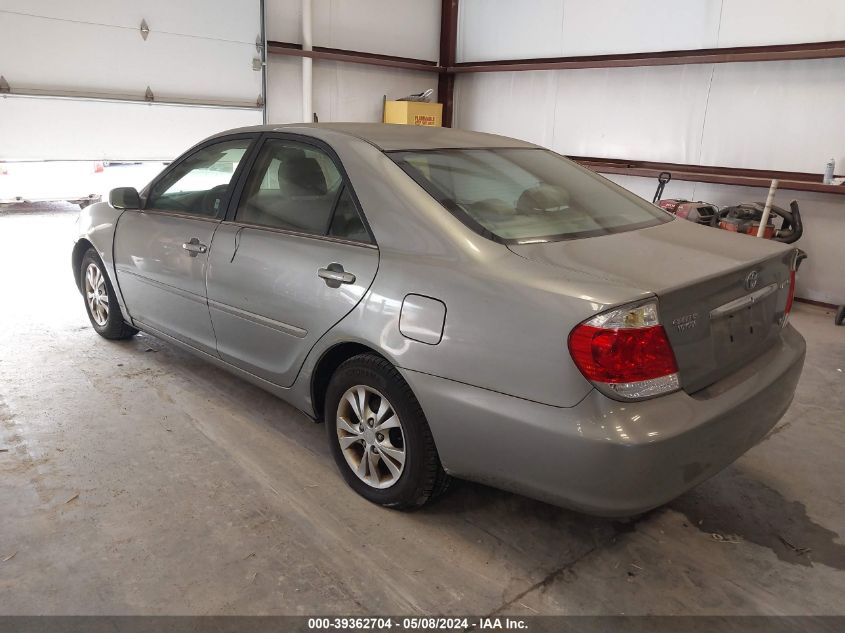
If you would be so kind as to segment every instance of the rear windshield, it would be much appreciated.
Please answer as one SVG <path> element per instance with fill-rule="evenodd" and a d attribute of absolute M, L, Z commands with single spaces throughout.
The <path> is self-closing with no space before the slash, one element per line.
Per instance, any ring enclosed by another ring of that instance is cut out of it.
<path fill-rule="evenodd" d="M 547 150 L 546 149 L 454 149 L 389 152 L 389 156 L 449 211 L 482 235 L 506 243 L 520 243 L 569 239 L 609 234 L 653 226 L 670 220 L 671 216 L 569 160 Z"/>

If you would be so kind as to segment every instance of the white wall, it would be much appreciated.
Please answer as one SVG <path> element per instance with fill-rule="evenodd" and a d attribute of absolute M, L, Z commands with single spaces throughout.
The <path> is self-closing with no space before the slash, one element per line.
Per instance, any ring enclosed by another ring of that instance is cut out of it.
<path fill-rule="evenodd" d="M 500 133 L 540 143 L 565 154 L 655 161 L 820 173 L 831 156 L 845 168 L 845 126 L 839 124 L 845 103 L 845 59 L 729 64 L 707 64 L 626 68 L 478 73 L 459 75 L 456 85 L 456 125 L 463 128 Z"/>
<path fill-rule="evenodd" d="M 845 127 L 842 122 L 845 105 L 845 58 L 715 65 L 702 133 L 701 164 L 822 173 L 827 161 L 834 156 L 841 173 L 845 171 Z"/>
<path fill-rule="evenodd" d="M 312 0 L 312 45 L 436 61 L 439 54 L 440 0 Z M 381 121 L 383 94 L 393 99 L 435 88 L 435 99 L 438 74 L 333 61 L 315 60 L 313 64 L 313 107 L 320 121 Z M 268 120 L 275 123 L 302 122 L 302 62 L 300 58 L 271 53 L 268 63 Z M 267 0 L 267 36 L 269 40 L 301 43 L 301 0 Z"/>
<path fill-rule="evenodd" d="M 460 74 L 456 83 L 455 120 L 457 127 L 504 134 L 533 141 L 565 154 L 708 165 L 821 173 L 830 157 L 837 159 L 837 173 L 845 173 L 845 127 L 841 123 L 845 93 L 845 59 L 625 68 Z M 472 61 L 819 41 L 845 39 L 845 3 L 840 0 L 643 0 L 524 0 L 516 4 L 505 0 L 461 0 L 460 7 L 458 60 Z M 810 253 L 811 260 L 802 271 L 798 294 L 823 301 L 845 302 L 845 278 L 841 274 L 841 244 L 845 238 L 845 199 L 835 195 L 782 192 L 785 205 L 793 194 L 803 204 L 806 232 L 799 245 Z M 721 204 L 765 198 L 765 191 L 699 184 L 694 197 Z M 627 179 L 644 197 L 651 199 L 654 182 Z M 665 194 L 692 196 L 692 183 L 687 192 Z"/>
<path fill-rule="evenodd" d="M 711 66 L 695 65 L 610 69 L 476 73 L 459 75 L 456 84 L 456 126 L 463 128 L 496 132 L 532 141 L 571 155 L 636 158 L 648 160 L 688 163 L 697 162 L 701 146 L 701 135 Z"/>
<path fill-rule="evenodd" d="M 460 0 L 457 61 L 474 61 L 724 47 L 837 40 L 845 39 L 845 2 L 837 0 L 521 0 Z"/>
<path fill-rule="evenodd" d="M 312 13 L 313 45 L 334 48 L 436 61 L 439 55 L 440 0 L 312 0 Z M 266 0 L 267 17 L 266 21 L 267 37 L 271 40 L 293 43 L 301 43 L 301 0 Z"/>
<path fill-rule="evenodd" d="M 394 99 L 433 88 L 435 100 L 437 95 L 437 74 L 332 61 L 315 60 L 313 67 L 313 107 L 321 122 L 338 121 L 361 121 L 378 122 L 382 120 L 383 94 Z M 268 122 L 273 123 L 302 122 L 302 64 L 299 58 L 281 55 L 271 55 L 268 66 Z"/>
<path fill-rule="evenodd" d="M 457 62 L 530 58 L 711 47 L 716 46 L 719 12 L 719 0 L 592 0 L 462 0 L 459 4 L 459 27 L 457 47 Z"/>
<path fill-rule="evenodd" d="M 34 91 L 143 98 L 148 85 L 158 101 L 179 100 L 255 104 L 261 92 L 261 73 L 252 70 L 252 59 L 257 56 L 255 42 L 260 30 L 258 0 L 181 0 L 110 1 L 106 0 L 0 0 L 0 71 L 15 92 Z M 172 152 L 227 126 L 261 123 L 260 111 L 221 109 L 156 109 L 159 107 L 74 100 L 34 100 L 9 97 L 0 100 L 0 159 L 27 158 L 173 158 Z M 145 42 L 138 31 L 143 18 L 151 30 Z"/>
<path fill-rule="evenodd" d="M 718 34 L 718 45 L 725 47 L 841 40 L 845 38 L 845 3 L 840 0 L 724 0 L 720 30 Z"/>

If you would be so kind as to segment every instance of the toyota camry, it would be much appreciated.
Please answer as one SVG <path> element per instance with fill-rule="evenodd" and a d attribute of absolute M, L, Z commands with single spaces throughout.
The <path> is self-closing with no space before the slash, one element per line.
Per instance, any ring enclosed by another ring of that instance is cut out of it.
<path fill-rule="evenodd" d="M 184 348 L 279 396 L 324 425 L 335 462 L 350 488 L 374 503 L 406 510 L 420 506 L 444 491 L 451 477 L 470 479 L 590 513 L 627 516 L 661 505 L 729 465 L 762 438 L 789 407 L 804 362 L 805 342 L 789 322 L 800 251 L 771 241 L 719 231 L 677 219 L 600 176 L 545 148 L 506 137 L 457 130 L 381 124 L 305 124 L 236 129 L 207 138 L 174 161 L 141 192 L 123 187 L 81 212 L 72 259 L 73 271 L 93 328 L 106 339 L 129 338 L 140 330 Z"/>

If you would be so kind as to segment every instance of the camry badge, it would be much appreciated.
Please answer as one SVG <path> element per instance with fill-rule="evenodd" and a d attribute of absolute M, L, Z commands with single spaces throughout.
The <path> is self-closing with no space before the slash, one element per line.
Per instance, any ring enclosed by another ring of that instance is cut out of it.
<path fill-rule="evenodd" d="M 746 277 L 744 282 L 746 290 L 750 291 L 754 289 L 758 282 L 759 273 L 756 271 L 751 271 Z"/>
<path fill-rule="evenodd" d="M 698 313 L 693 313 L 673 319 L 672 323 L 679 332 L 690 330 L 696 326 L 698 317 Z"/>

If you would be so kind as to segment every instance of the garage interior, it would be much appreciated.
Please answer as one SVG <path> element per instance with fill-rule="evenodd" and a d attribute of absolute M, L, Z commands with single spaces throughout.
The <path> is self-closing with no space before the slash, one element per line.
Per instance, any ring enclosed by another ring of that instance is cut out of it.
<path fill-rule="evenodd" d="M 6 293 L 0 329 L 0 615 L 648 615 L 767 616 L 844 615 L 845 573 L 845 328 L 835 325 L 836 308 L 845 303 L 843 198 L 845 66 L 845 4 L 837 0 L 652 0 L 634 3 L 617 0 L 280 0 L 137 2 L 0 0 L 0 181 L 40 162 L 92 165 L 89 191 L 5 199 L 0 207 L 0 268 Z M 796 245 L 809 255 L 798 272 L 793 324 L 807 340 L 807 359 L 792 406 L 766 438 L 729 468 L 663 507 L 625 521 L 592 517 L 462 480 L 432 506 L 408 514 L 380 508 L 349 492 L 331 460 L 322 426 L 268 393 L 150 335 L 113 343 L 99 338 L 87 318 L 69 266 L 79 195 L 105 198 L 113 186 L 143 186 L 168 162 L 208 135 L 234 127 L 268 123 L 382 121 L 384 102 L 429 90 L 442 106 L 442 125 L 510 136 L 550 147 L 651 201 L 660 172 L 672 172 L 662 196 L 723 205 L 765 200 L 772 179 L 779 179 L 776 204 L 799 200 L 805 231 Z M 823 173 L 833 160 L 832 183 Z"/>

